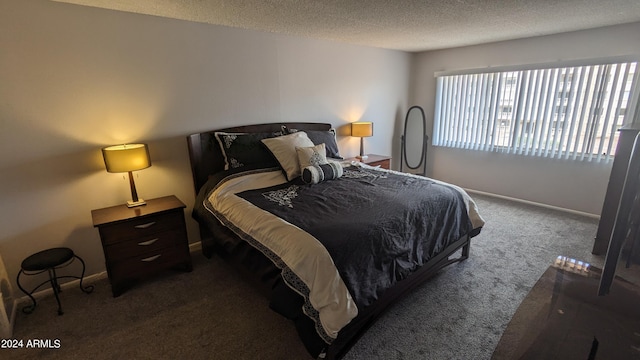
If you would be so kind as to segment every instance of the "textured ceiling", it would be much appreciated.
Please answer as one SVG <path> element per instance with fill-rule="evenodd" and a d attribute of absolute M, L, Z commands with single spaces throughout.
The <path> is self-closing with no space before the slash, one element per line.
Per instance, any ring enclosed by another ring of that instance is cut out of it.
<path fill-rule="evenodd" d="M 527 0 L 513 1 L 483 0 L 311 0 L 53 0 L 56 1 L 233 27 L 338 41 L 355 44 L 408 51 L 431 50 L 558 33 L 640 21 L 640 0 Z"/>

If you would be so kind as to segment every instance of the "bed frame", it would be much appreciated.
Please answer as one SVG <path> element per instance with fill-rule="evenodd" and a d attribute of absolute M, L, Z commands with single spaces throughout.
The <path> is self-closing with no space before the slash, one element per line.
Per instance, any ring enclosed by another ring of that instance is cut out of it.
<path fill-rule="evenodd" d="M 405 295 L 422 284 L 437 273 L 441 269 L 451 264 L 469 258 L 470 238 L 476 234 L 471 234 L 456 241 L 414 273 L 389 289 L 373 304 L 364 309 L 360 309 L 358 316 L 340 331 L 339 335 L 327 349 L 325 359 L 340 359 L 386 309 Z M 233 127 L 193 134 L 187 137 L 188 147 L 196 194 L 205 183 L 210 175 L 224 169 L 224 158 L 212 134 L 218 131 L 227 132 L 272 132 L 281 131 L 283 127 L 304 130 L 330 130 L 331 124 L 325 123 L 272 123 Z M 234 238 L 235 234 L 218 223 L 200 224 L 199 225 L 202 244 L 202 253 L 209 258 L 215 253 L 226 260 L 234 258 L 224 248 L 220 247 L 215 239 Z M 263 272 L 251 274 L 251 269 L 244 269 L 236 264 L 232 264 L 246 275 L 253 277 L 256 283 L 261 283 L 263 292 L 268 292 L 268 286 L 264 286 L 266 278 L 274 274 L 268 275 Z"/>

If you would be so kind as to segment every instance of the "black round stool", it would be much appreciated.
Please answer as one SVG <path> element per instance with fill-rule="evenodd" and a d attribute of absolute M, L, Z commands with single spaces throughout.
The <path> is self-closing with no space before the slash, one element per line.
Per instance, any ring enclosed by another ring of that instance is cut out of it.
<path fill-rule="evenodd" d="M 59 296 L 61 289 L 57 279 L 66 278 L 71 278 L 80 279 L 80 289 L 87 294 L 91 293 L 95 287 L 92 285 L 84 287 L 82 283 L 85 271 L 85 262 L 70 249 L 65 247 L 58 248 L 53 248 L 41 251 L 30 256 L 23 260 L 20 270 L 17 277 L 17 284 L 21 291 L 31 298 L 33 304 L 23 307 L 22 311 L 28 315 L 36 308 L 36 301 L 32 294 L 43 285 L 50 283 L 54 293 L 58 306 L 58 316 L 63 314 Z M 31 292 L 27 292 L 20 284 L 20 278 L 22 274 L 27 275 L 36 275 L 47 271 L 50 278 L 34 288 Z M 58 277 L 56 273 L 56 269 L 62 268 L 71 264 L 76 258 L 82 263 L 82 272 L 81 276 L 64 276 Z"/>

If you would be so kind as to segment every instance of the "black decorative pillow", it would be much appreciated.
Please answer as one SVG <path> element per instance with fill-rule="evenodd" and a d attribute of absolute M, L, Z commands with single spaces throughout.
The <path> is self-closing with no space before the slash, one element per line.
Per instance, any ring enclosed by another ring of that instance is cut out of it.
<path fill-rule="evenodd" d="M 315 166 L 308 166 L 303 168 L 301 177 L 303 181 L 308 184 L 315 184 L 319 183 L 323 181 L 336 179 L 342 176 L 343 172 L 342 165 L 338 162 L 334 161 L 330 161 L 326 164 L 323 164 Z"/>
<path fill-rule="evenodd" d="M 327 131 L 313 130 L 308 130 L 288 129 L 288 133 L 293 133 L 298 131 L 302 131 L 306 132 L 310 140 L 316 145 L 324 143 L 326 150 L 326 157 L 338 159 L 343 159 L 339 152 L 336 139 L 336 134 L 335 129 L 331 129 Z"/>
<path fill-rule="evenodd" d="M 262 165 L 265 167 L 277 167 L 278 163 L 261 141 L 263 139 L 276 137 L 278 135 L 274 133 L 234 133 L 216 132 L 214 135 L 219 145 L 225 160 L 225 170 L 252 165 Z"/>

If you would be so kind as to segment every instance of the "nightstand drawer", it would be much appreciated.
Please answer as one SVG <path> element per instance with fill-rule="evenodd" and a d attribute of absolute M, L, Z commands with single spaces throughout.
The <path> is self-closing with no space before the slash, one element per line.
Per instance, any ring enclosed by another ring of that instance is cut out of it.
<path fill-rule="evenodd" d="M 128 240 L 119 242 L 104 247 L 106 257 L 111 261 L 116 261 L 153 251 L 169 247 L 187 242 L 184 236 L 184 232 L 180 229 L 176 229 Z"/>
<path fill-rule="evenodd" d="M 126 279 L 139 278 L 151 274 L 156 273 L 171 266 L 187 263 L 189 254 L 188 249 L 185 245 L 180 245 L 136 255 L 136 256 L 120 261 L 112 262 L 110 272 L 113 279 Z"/>
<path fill-rule="evenodd" d="M 180 227 L 184 220 L 182 209 L 178 212 L 172 212 L 151 216 L 144 217 L 113 224 L 101 226 L 100 229 L 101 239 L 105 245 L 110 245 L 133 238 L 137 239 Z"/>

